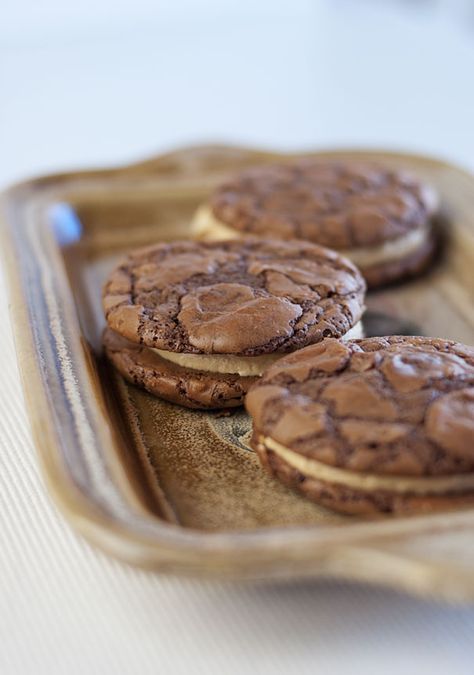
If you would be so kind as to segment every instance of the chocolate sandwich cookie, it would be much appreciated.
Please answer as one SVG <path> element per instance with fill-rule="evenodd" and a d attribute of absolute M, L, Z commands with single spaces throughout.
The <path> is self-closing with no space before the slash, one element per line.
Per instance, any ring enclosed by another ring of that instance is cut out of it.
<path fill-rule="evenodd" d="M 351 259 L 361 270 L 371 288 L 421 272 L 427 265 L 436 247 L 431 220 L 437 210 L 437 196 L 433 189 L 406 173 L 371 163 L 303 159 L 290 163 L 270 165 L 248 169 L 218 188 L 207 203 L 199 208 L 193 222 L 194 232 L 198 238 L 207 239 L 235 238 L 246 234 L 277 237 L 282 239 L 299 238 L 332 248 Z"/>
<path fill-rule="evenodd" d="M 329 339 L 285 357 L 269 368 L 262 379 L 251 388 L 246 399 L 246 407 L 253 419 L 254 429 L 252 442 L 266 468 L 283 482 L 312 500 L 342 513 L 355 514 L 425 511 L 474 502 L 474 348 L 442 339 L 414 337 L 381 337 L 343 342 Z"/>
<path fill-rule="evenodd" d="M 132 253 L 113 272 L 104 288 L 103 304 L 108 326 L 104 336 L 105 351 L 111 361 L 128 380 L 167 400 L 193 408 L 220 408 L 240 405 L 247 390 L 267 366 L 286 353 L 322 340 L 326 336 L 342 337 L 361 333 L 360 320 L 364 306 L 365 283 L 356 267 L 348 260 L 330 250 L 305 242 L 249 238 L 235 241 L 215 242 L 179 242 L 160 244 Z"/>

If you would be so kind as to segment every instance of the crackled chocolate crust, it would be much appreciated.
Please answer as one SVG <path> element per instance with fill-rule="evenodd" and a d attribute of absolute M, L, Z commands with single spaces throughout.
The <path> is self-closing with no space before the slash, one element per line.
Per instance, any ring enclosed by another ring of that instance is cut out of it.
<path fill-rule="evenodd" d="M 437 209 L 437 196 L 431 188 L 408 174 L 372 163 L 302 159 L 293 163 L 277 164 L 248 169 L 219 187 L 211 197 L 210 206 L 213 215 L 225 225 L 246 233 L 262 236 L 275 236 L 282 239 L 299 238 L 337 249 L 376 246 L 403 236 L 415 230 L 426 227 L 430 219 Z"/>
<path fill-rule="evenodd" d="M 341 337 L 359 321 L 364 307 L 365 283 L 356 267 L 348 260 L 332 251 L 307 242 L 249 239 L 221 242 L 177 242 L 153 246 L 130 254 L 111 275 L 104 288 L 103 305 L 109 327 L 130 341 L 164 350 L 194 354 L 228 354 L 251 356 L 275 352 L 288 352 L 319 341 L 327 336 Z"/>
<path fill-rule="evenodd" d="M 402 258 L 386 262 L 368 267 L 364 267 L 363 274 L 369 288 L 372 289 L 389 284 L 401 279 L 405 280 L 418 276 L 427 270 L 438 248 L 438 244 L 435 232 L 431 232 L 424 243 L 412 253 Z"/>
<path fill-rule="evenodd" d="M 366 491 L 326 482 L 301 474 L 263 444 L 264 437 L 270 438 L 299 455 L 354 473 L 403 478 L 429 477 L 438 478 L 474 472 L 474 348 L 442 339 L 394 336 L 342 342 L 330 339 L 283 358 L 268 369 L 247 395 L 246 406 L 254 421 L 254 445 L 266 467 L 279 478 L 312 499 L 346 512 L 400 511 L 404 508 L 429 508 L 444 504 L 443 498 L 460 501 L 467 495 L 422 495 L 396 494 L 385 491 Z"/>
<path fill-rule="evenodd" d="M 146 347 L 129 341 L 119 336 L 110 329 L 106 329 L 103 338 L 105 353 L 113 365 L 128 381 L 167 401 L 190 408 L 201 409 L 209 409 L 230 408 L 242 405 L 245 394 L 257 378 L 228 374 L 210 373 L 182 367 L 164 359 Z"/>

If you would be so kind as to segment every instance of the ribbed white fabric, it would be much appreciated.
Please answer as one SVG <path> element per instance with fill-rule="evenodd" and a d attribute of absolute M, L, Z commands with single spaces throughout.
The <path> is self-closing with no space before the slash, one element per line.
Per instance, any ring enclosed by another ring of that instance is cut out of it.
<path fill-rule="evenodd" d="M 121 674 L 175 674 L 292 673 L 412 673 L 472 673 L 474 609 L 452 608 L 416 600 L 387 591 L 334 583 L 322 583 L 258 587 L 194 581 L 162 577 L 128 567 L 97 553 L 74 534 L 51 503 L 39 475 L 22 398 L 9 322 L 3 274 L 0 283 L 0 547 L 0 673 L 4 675 Z"/>

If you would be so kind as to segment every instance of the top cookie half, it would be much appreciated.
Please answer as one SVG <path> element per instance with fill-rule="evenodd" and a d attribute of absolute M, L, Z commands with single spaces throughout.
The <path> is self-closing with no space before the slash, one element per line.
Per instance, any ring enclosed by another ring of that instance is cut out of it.
<path fill-rule="evenodd" d="M 381 281 L 390 280 L 419 265 L 429 255 L 430 222 L 438 207 L 437 196 L 433 189 L 417 179 L 403 172 L 372 163 L 302 159 L 291 163 L 277 164 L 248 169 L 217 188 L 208 202 L 198 210 L 194 223 L 196 233 L 205 238 L 230 238 L 246 234 L 303 239 L 335 249 L 347 256 L 364 271 L 376 267 L 381 274 Z M 387 280 L 380 266 L 401 261 L 405 263 L 390 272 Z"/>
<path fill-rule="evenodd" d="M 127 339 L 156 349 L 193 354 L 230 354 L 251 356 L 290 351 L 317 342 L 327 336 L 341 337 L 357 324 L 363 312 L 365 284 L 358 270 L 350 261 L 327 249 L 306 242 L 248 239 L 220 242 L 179 242 L 158 244 L 130 254 L 113 272 L 104 288 L 103 304 L 109 328 Z"/>

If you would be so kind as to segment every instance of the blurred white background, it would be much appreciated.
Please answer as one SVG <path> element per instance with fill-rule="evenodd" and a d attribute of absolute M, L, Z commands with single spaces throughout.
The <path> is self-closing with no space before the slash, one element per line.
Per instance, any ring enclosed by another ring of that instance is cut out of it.
<path fill-rule="evenodd" d="M 0 32 L 0 185 L 25 176 L 58 169 L 125 162 L 182 144 L 216 140 L 282 148 L 343 146 L 378 146 L 406 149 L 442 156 L 474 168 L 474 4 L 472 0 L 274 0 L 247 1 L 191 0 L 82 0 L 76 4 L 54 0 L 2 0 Z"/>

